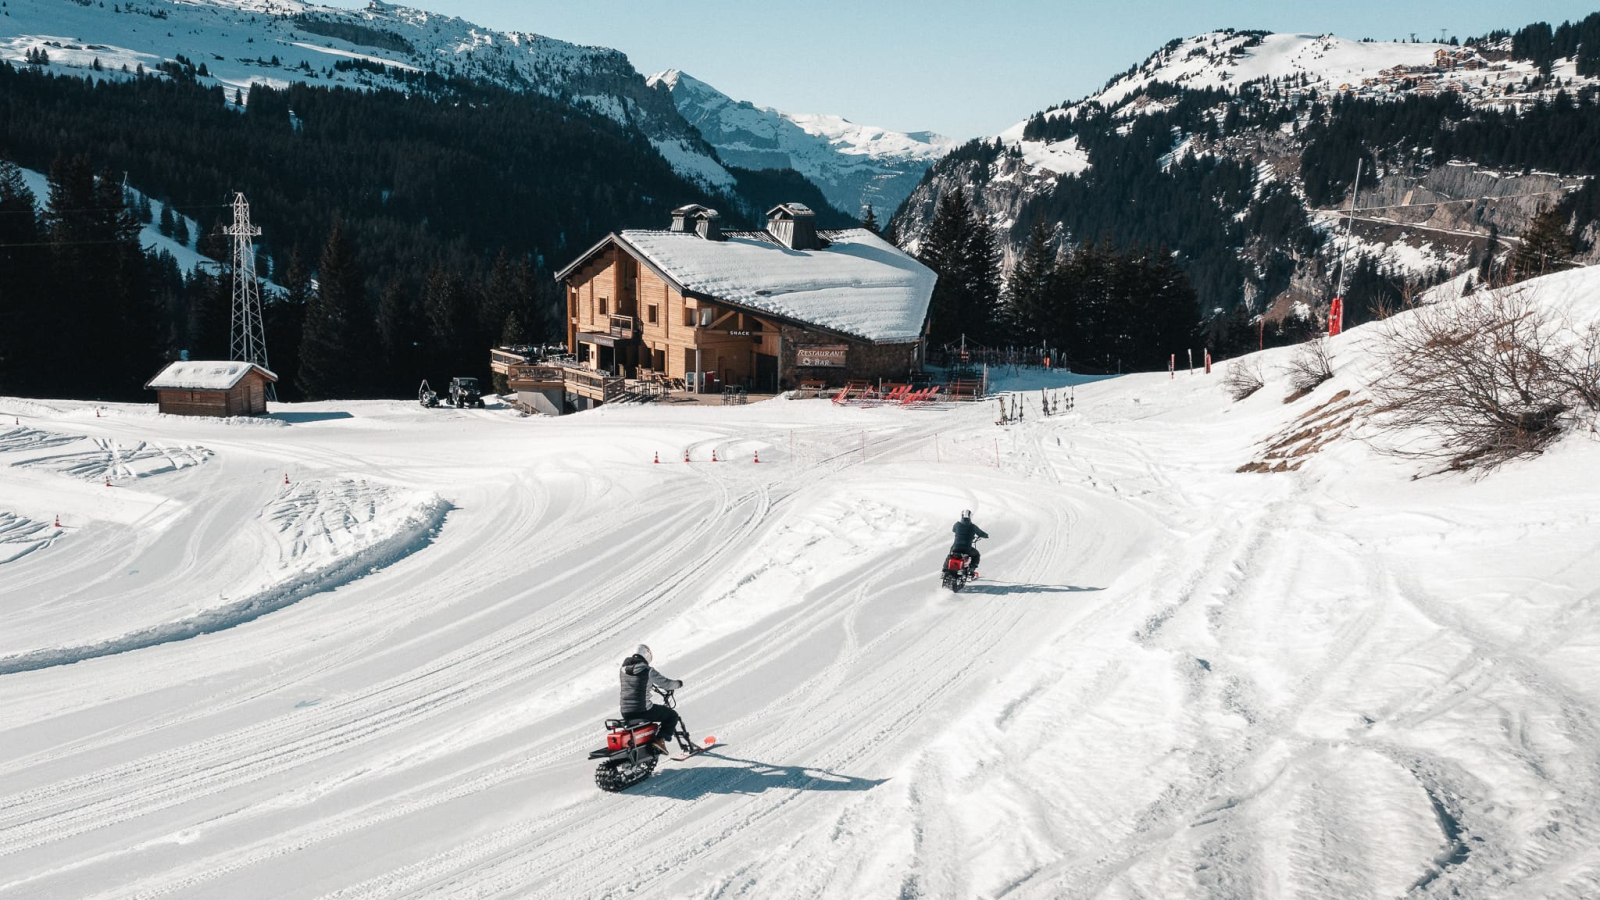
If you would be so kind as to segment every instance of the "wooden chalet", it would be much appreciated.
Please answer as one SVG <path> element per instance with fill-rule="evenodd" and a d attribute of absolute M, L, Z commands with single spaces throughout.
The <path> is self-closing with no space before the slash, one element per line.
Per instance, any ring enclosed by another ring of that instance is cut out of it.
<path fill-rule="evenodd" d="M 251 363 L 235 361 L 178 361 L 170 364 L 144 385 L 146 389 L 156 391 L 159 411 L 163 414 L 224 417 L 261 415 L 267 412 L 265 398 L 267 386 L 279 380 L 273 372 Z"/>
<path fill-rule="evenodd" d="M 794 202 L 769 210 L 765 231 L 722 232 L 717 211 L 695 204 L 676 209 L 666 230 L 627 230 L 607 236 L 555 275 L 567 288 L 567 347 L 581 365 L 603 375 L 655 379 L 701 392 L 733 385 L 768 394 L 806 383 L 840 385 L 852 380 L 903 380 L 922 365 L 925 323 L 936 274 L 867 229 L 818 231 L 811 209 Z"/>

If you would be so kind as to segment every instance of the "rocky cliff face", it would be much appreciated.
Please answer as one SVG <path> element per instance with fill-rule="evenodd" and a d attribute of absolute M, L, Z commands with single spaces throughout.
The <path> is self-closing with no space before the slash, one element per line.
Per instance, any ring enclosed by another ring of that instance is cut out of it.
<path fill-rule="evenodd" d="M 732 99 L 711 86 L 676 69 L 650 76 L 649 84 L 670 98 L 679 112 L 729 165 L 753 169 L 794 169 L 816 184 L 834 207 L 856 216 L 870 203 L 884 220 L 910 193 L 929 166 L 951 148 L 955 142 L 931 132 L 902 133 L 854 123 L 837 116 L 792 114 Z"/>

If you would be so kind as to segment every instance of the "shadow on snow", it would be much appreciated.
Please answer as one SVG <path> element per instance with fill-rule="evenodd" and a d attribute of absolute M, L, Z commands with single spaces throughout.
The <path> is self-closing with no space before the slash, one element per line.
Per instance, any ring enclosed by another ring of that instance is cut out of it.
<path fill-rule="evenodd" d="M 1049 585 L 985 580 L 977 583 L 970 583 L 964 588 L 963 593 L 970 594 L 1005 595 L 1018 594 L 1095 592 L 1105 590 L 1100 587 L 1065 585 Z"/>
<path fill-rule="evenodd" d="M 290 424 L 301 424 L 332 420 L 351 419 L 355 417 L 350 413 L 341 411 L 332 411 L 328 412 L 276 412 L 268 414 L 265 418 L 274 419 Z"/>
<path fill-rule="evenodd" d="M 828 770 L 802 766 L 781 766 L 729 756 L 712 750 L 702 754 L 682 769 L 674 768 L 659 773 L 637 792 L 688 801 L 709 794 L 759 794 L 770 790 L 863 792 L 884 783 L 887 779 L 869 779 L 840 775 Z M 713 765 L 711 759 L 721 760 L 732 765 Z"/>

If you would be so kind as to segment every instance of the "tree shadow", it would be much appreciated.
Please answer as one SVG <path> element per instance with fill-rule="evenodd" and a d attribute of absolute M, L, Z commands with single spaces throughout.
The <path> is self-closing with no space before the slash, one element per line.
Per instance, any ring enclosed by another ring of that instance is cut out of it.
<path fill-rule="evenodd" d="M 710 749 L 686 763 L 669 763 L 674 767 L 661 772 L 645 783 L 638 793 L 688 801 L 709 794 L 734 794 L 753 795 L 775 790 L 837 792 L 863 792 L 884 783 L 888 779 L 868 779 L 842 775 L 823 769 L 800 766 L 780 766 L 734 757 Z M 724 765 L 711 764 L 713 758 L 730 764 Z"/>
<path fill-rule="evenodd" d="M 333 411 L 329 412 L 280 412 L 268 414 L 265 418 L 274 419 L 290 424 L 297 424 L 355 418 L 351 413 L 340 411 Z"/>
<path fill-rule="evenodd" d="M 986 581 L 971 583 L 964 589 L 963 593 L 972 594 L 999 595 L 1049 593 L 1095 592 L 1105 590 L 1101 587 L 1066 585 L 1050 585 L 1027 583 L 992 581 Z"/>

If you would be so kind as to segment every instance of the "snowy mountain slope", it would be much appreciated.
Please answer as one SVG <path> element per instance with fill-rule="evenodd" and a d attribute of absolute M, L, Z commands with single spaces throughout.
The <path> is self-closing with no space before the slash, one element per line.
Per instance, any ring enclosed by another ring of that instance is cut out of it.
<path fill-rule="evenodd" d="M 1232 240 L 1231 253 L 1189 263 L 1204 271 L 1230 265 L 1225 256 L 1247 261 L 1244 273 L 1229 284 L 1201 290 L 1205 310 L 1231 309 L 1242 300 L 1254 311 L 1326 302 L 1333 289 L 1325 274 L 1336 269 L 1335 210 L 1347 204 L 1353 156 L 1335 197 L 1311 200 L 1301 172 L 1317 115 L 1327 116 L 1333 94 L 1378 103 L 1444 95 L 1459 97 L 1465 111 L 1519 109 L 1570 91 L 1600 86 L 1600 79 L 1577 75 L 1574 59 L 1556 59 L 1546 80 L 1532 61 L 1511 58 L 1509 40 L 1482 46 L 1347 40 L 1333 35 L 1279 34 L 1225 30 L 1174 40 L 1088 97 L 1028 117 L 978 146 L 969 145 L 935 163 L 896 216 L 896 232 L 907 246 L 917 248 L 933 220 L 938 198 L 958 188 L 966 192 L 980 214 L 1000 232 L 1008 270 L 1020 253 L 1032 223 L 1058 224 L 1068 244 L 1099 236 L 1141 177 L 1145 184 L 1180 162 L 1202 160 L 1245 166 L 1253 173 L 1250 195 L 1216 202 L 1234 223 L 1253 215 L 1247 205 L 1275 183 L 1289 190 L 1322 239 L 1315 253 L 1249 237 Z M 1482 167 L 1470 159 L 1430 159 L 1431 128 L 1394 147 L 1370 148 L 1385 164 L 1365 169 L 1356 205 L 1377 210 L 1359 219 L 1351 244 L 1394 281 L 1429 281 L 1477 262 L 1491 222 L 1505 244 L 1515 244 L 1539 210 L 1585 182 L 1583 173 L 1532 171 L 1522 166 Z M 1158 167 L 1130 176 L 1133 167 L 1113 144 L 1151 118 L 1183 108 L 1185 127 L 1174 126 Z M 1240 125 L 1231 114 L 1258 101 L 1282 114 L 1268 126 Z M 1097 180 L 1090 146 L 1118 161 L 1116 170 Z M 1197 123 L 1191 113 L 1199 101 L 1212 106 Z M 1182 236 L 1164 232 L 1161 241 L 1177 245 Z M 1230 224 L 1224 221 L 1205 226 L 1218 232 Z M 1073 233 L 1085 221 L 1094 233 Z M 1153 241 L 1147 224 L 1140 240 Z M 1318 165 L 1332 166 L 1325 151 Z M 1584 260 L 1600 259 L 1592 249 Z"/>
<path fill-rule="evenodd" d="M 1437 43 L 1354 41 L 1330 35 L 1218 31 L 1171 42 L 1140 65 L 1084 100 L 1031 116 L 997 136 L 1004 144 L 1021 144 L 1034 169 L 1073 175 L 1073 166 L 1056 162 L 1057 154 L 1075 155 L 1075 142 L 1025 141 L 1023 133 L 1029 121 L 1076 117 L 1089 104 L 1122 110 L 1126 116 L 1164 107 L 1163 101 L 1135 98 L 1143 90 L 1157 83 L 1191 89 L 1227 89 L 1265 79 L 1291 83 L 1295 91 L 1348 92 L 1357 95 L 1402 95 L 1427 83 L 1429 91 L 1456 90 L 1481 103 L 1516 101 L 1522 81 L 1539 74 L 1533 62 L 1503 59 L 1504 54 Z M 1570 59 L 1551 73 L 1584 84 L 1592 80 L 1577 75 Z M 1459 61 L 1444 69 L 1435 67 L 1438 54 L 1455 54 Z"/>
<path fill-rule="evenodd" d="M 719 156 L 732 165 L 752 169 L 793 168 L 819 186 L 832 205 L 854 216 L 871 203 L 884 220 L 912 190 L 927 167 L 956 144 L 950 139 L 930 132 L 902 133 L 854 123 L 839 116 L 792 114 L 730 98 L 713 87 L 675 68 L 650 76 L 648 84 L 669 93 L 678 110 L 717 151 Z"/>
<path fill-rule="evenodd" d="M 41 0 L 16 0 L 5 7 L 9 15 L 0 19 L 0 57 L 20 65 L 29 49 L 44 49 L 55 66 L 89 71 L 99 59 L 103 76 L 116 78 L 123 70 L 150 69 L 181 56 L 207 69 L 200 81 L 221 86 L 229 93 L 257 82 L 278 88 L 297 81 L 361 88 L 397 82 L 367 69 L 336 70 L 335 65 L 358 60 L 408 71 L 427 71 L 476 78 L 564 99 L 617 120 L 637 125 L 682 175 L 710 188 L 728 189 L 734 180 L 667 98 L 648 88 L 622 52 L 605 48 L 580 46 L 532 33 L 492 31 L 458 18 L 376 1 L 357 11 L 284 0 L 134 0 L 109 4 Z"/>
<path fill-rule="evenodd" d="M 60 493 L 16 490 L 35 476 L 0 466 L 0 513 L 44 523 L 68 503 L 57 537 L 0 566 L 0 615 L 28 615 L 32 642 L 72 643 L 84 625 L 73 592 L 165 576 L 178 603 L 207 596 L 171 576 L 241 539 L 290 467 L 298 484 L 346 472 L 440 495 L 456 507 L 431 544 L 390 566 L 232 629 L 70 665 L 0 676 L 0 897 L 742 897 L 1591 897 L 1600 891 L 1600 538 L 1600 444 L 1581 433 L 1486 478 L 1430 477 L 1358 439 L 1337 440 L 1283 475 L 1236 474 L 1267 439 L 1366 385 L 1376 327 L 1364 326 L 1331 341 L 1336 378 L 1290 404 L 1282 350 L 1263 355 L 1268 387 L 1233 404 L 1215 375 L 1142 375 L 1077 384 L 1073 413 L 1039 417 L 1038 389 L 1071 376 L 1022 374 L 1027 419 L 997 428 L 991 404 L 911 411 L 780 400 L 743 407 L 618 407 L 557 420 L 369 401 L 278 407 L 279 422 L 222 422 L 154 416 L 150 408 L 0 399 L 0 412 L 37 432 L 201 444 L 216 454 L 206 464 L 124 491 L 62 481 Z M 667 674 L 686 680 L 679 704 L 692 730 L 726 744 L 617 797 L 598 793 L 585 758 L 615 706 L 615 664 L 642 638 Z M 983 578 L 959 596 L 938 589 L 935 571 L 962 506 L 988 531 Z M 1592 321 L 1600 277 L 1588 269 L 1529 282 L 1542 303 Z"/>

